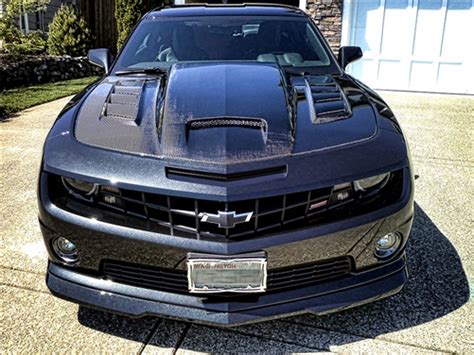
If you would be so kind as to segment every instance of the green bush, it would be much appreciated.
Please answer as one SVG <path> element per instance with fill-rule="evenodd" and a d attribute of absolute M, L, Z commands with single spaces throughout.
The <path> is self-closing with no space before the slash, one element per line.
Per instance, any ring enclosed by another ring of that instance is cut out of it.
<path fill-rule="evenodd" d="M 164 3 L 164 0 L 115 0 L 115 13 L 117 24 L 117 31 L 118 35 L 117 42 L 117 51 L 121 48 L 129 34 L 140 19 L 146 12 Z"/>
<path fill-rule="evenodd" d="M 85 20 L 77 14 L 72 6 L 62 5 L 55 15 L 49 27 L 48 46 L 48 53 L 52 55 L 60 55 L 85 56 L 91 47 L 92 41 L 92 36 L 90 31 L 87 27 Z"/>
<path fill-rule="evenodd" d="M 3 42 L 2 52 L 12 56 L 27 55 L 35 55 L 45 53 L 46 49 L 46 36 L 44 32 L 40 31 L 35 31 L 25 35 L 22 33 L 18 27 L 18 18 L 24 11 L 29 12 L 33 12 L 39 9 L 41 4 L 47 4 L 45 0 L 41 1 L 23 0 L 25 1 L 15 0 L 9 2 L 5 2 L 3 15 L 0 19 L 0 38 Z"/>
<path fill-rule="evenodd" d="M 46 36 L 44 32 L 38 30 L 30 33 L 24 36 L 19 30 L 16 37 L 9 41 L 5 41 L 3 48 L 4 52 L 13 55 L 33 55 L 44 54 L 46 51 Z"/>

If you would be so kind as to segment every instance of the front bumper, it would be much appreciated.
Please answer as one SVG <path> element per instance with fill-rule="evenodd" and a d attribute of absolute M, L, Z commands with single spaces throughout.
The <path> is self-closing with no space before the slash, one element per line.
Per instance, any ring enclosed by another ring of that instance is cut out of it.
<path fill-rule="evenodd" d="M 40 224 L 50 256 L 47 284 L 53 294 L 82 304 L 132 316 L 157 315 L 225 326 L 264 320 L 308 312 L 318 314 L 338 311 L 389 296 L 400 291 L 407 279 L 407 272 L 404 251 L 413 220 L 413 189 L 407 170 L 404 175 L 405 181 L 401 199 L 396 203 L 370 213 L 323 225 L 254 239 L 228 242 L 197 240 L 149 232 L 106 223 L 80 216 L 58 208 L 50 201 L 47 184 L 41 178 L 39 194 Z M 189 251 L 220 255 L 233 255 L 261 250 L 266 252 L 270 269 L 344 256 L 350 257 L 354 266 L 352 272 L 344 277 L 308 286 L 278 292 L 261 294 L 252 299 L 241 298 L 230 300 L 194 295 L 172 293 L 141 287 L 137 287 L 106 280 L 101 273 L 102 262 L 106 259 L 183 270 L 186 266 L 186 256 Z M 403 238 L 399 253 L 390 262 L 382 262 L 375 257 L 373 251 L 377 237 L 393 231 L 399 231 Z M 74 240 L 80 251 L 80 261 L 75 266 L 62 266 L 51 248 L 51 243 L 58 235 Z"/>
<path fill-rule="evenodd" d="M 225 310 L 228 304 L 221 304 L 218 311 L 208 309 L 213 307 L 204 300 L 194 296 L 180 295 L 119 284 L 82 274 L 50 262 L 48 267 L 47 284 L 52 293 L 59 297 L 77 302 L 86 306 L 96 307 L 122 314 L 138 317 L 148 315 L 160 316 L 190 320 L 194 322 L 227 326 L 233 326 L 245 323 L 267 320 L 304 313 L 323 314 L 339 311 L 381 299 L 397 293 L 401 290 L 408 277 L 404 255 L 394 261 L 375 269 L 353 274 L 346 278 L 303 289 L 287 291 L 285 295 L 268 294 L 260 296 L 258 303 L 250 303 L 240 306 L 238 311 Z"/>

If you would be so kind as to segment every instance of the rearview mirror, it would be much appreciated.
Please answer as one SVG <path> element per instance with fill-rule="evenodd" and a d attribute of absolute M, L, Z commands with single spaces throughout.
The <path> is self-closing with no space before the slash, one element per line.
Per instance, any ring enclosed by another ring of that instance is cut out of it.
<path fill-rule="evenodd" d="M 96 49 L 92 49 L 88 51 L 88 53 L 87 57 L 89 61 L 89 62 L 102 68 L 104 68 L 105 72 L 108 73 L 110 68 L 111 63 L 113 62 L 113 58 L 109 50 L 110 49 L 103 48 L 100 48 Z"/>
<path fill-rule="evenodd" d="M 340 48 L 338 56 L 338 61 L 341 66 L 344 70 L 348 64 L 353 62 L 363 57 L 363 53 L 360 47 L 356 46 L 344 46 Z"/>

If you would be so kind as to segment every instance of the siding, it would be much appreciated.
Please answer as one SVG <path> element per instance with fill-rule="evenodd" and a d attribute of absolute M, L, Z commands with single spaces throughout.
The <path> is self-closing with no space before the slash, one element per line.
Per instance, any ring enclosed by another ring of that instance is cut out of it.
<path fill-rule="evenodd" d="M 37 12 L 32 12 L 28 13 L 28 28 L 30 32 L 32 31 L 39 30 L 48 31 L 48 27 L 53 19 L 55 14 L 62 4 L 72 5 L 76 5 L 77 0 L 51 0 L 50 3 L 45 6 L 47 8 L 43 11 Z M 4 5 L 2 0 L 0 3 L 0 14 L 2 13 Z M 22 24 L 24 20 L 24 16 L 22 14 Z"/>
<path fill-rule="evenodd" d="M 53 19 L 55 14 L 61 6 L 62 4 L 71 5 L 76 5 L 77 1 L 73 0 L 51 0 L 49 4 L 47 5 L 47 9 L 43 16 L 44 16 L 45 31 L 48 31 L 48 27 L 50 23 L 51 23 Z"/>
<path fill-rule="evenodd" d="M 108 48 L 114 53 L 116 49 L 117 33 L 115 14 L 115 0 L 81 0 L 79 5 L 81 14 L 85 19 L 91 31 L 95 37 L 94 47 Z"/>

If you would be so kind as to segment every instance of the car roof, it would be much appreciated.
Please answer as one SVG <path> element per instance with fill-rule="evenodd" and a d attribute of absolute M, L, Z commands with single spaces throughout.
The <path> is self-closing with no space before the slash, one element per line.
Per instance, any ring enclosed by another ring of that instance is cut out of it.
<path fill-rule="evenodd" d="M 295 7 L 282 5 L 270 4 L 247 4 L 198 4 L 172 5 L 166 6 L 150 11 L 145 18 L 168 17 L 208 16 L 251 15 L 291 16 L 296 16 L 303 17 L 307 15 L 301 10 Z"/>

